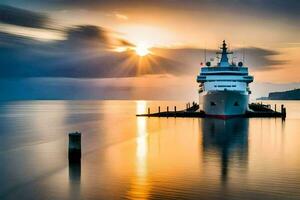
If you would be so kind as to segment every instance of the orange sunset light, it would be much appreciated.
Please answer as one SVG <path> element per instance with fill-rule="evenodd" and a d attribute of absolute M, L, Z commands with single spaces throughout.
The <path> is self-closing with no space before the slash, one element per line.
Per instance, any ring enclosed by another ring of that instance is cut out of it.
<path fill-rule="evenodd" d="M 141 56 L 142 57 L 147 55 L 151 53 L 150 52 L 148 48 L 145 44 L 140 44 L 138 45 L 134 48 L 134 49 L 137 55 Z"/>
<path fill-rule="evenodd" d="M 139 43 L 139 44 L 133 47 L 120 46 L 115 48 L 114 51 L 116 52 L 123 53 L 121 52 L 131 51 L 137 55 L 141 57 L 147 56 L 147 55 L 151 54 L 151 51 L 149 50 L 149 46 L 144 43 Z"/>

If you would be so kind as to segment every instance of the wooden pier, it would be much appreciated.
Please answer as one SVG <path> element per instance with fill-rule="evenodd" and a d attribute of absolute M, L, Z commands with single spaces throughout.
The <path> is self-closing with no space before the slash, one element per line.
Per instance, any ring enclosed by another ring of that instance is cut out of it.
<path fill-rule="evenodd" d="M 199 109 L 199 105 L 193 102 L 191 107 L 190 103 L 186 104 L 186 109 L 177 111 L 176 106 L 174 106 L 174 110 L 170 111 L 168 105 L 166 111 L 161 112 L 161 108 L 159 105 L 158 110 L 158 112 L 154 113 L 150 113 L 150 108 L 148 108 L 148 113 L 146 114 L 138 114 L 135 116 L 140 117 L 171 117 L 192 118 L 204 118 L 211 117 L 206 115 L 204 111 L 200 110 Z M 286 117 L 286 109 L 283 104 L 282 106 L 281 104 L 281 109 L 279 113 L 276 108 L 276 104 L 274 110 L 271 109 L 271 105 L 267 105 L 260 103 L 253 103 L 248 105 L 251 111 L 247 111 L 244 115 L 239 116 L 239 117 L 250 118 L 281 118 L 284 120 Z"/>

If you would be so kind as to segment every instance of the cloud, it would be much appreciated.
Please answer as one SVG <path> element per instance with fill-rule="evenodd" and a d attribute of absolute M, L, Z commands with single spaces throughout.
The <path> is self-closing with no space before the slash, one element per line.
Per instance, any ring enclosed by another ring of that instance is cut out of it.
<path fill-rule="evenodd" d="M 78 25 L 80 26 L 75 26 L 71 28 L 67 29 L 66 33 L 67 35 L 67 40 L 73 42 L 96 42 L 107 43 L 108 41 L 108 34 L 106 30 L 104 30 L 104 28 L 96 26 L 90 25 Z"/>
<path fill-rule="evenodd" d="M 60 41 L 44 42 L 17 35 L 13 35 L 8 33 L 0 33 L 0 40 L 2 45 L 0 47 L 0 78 L 7 78 L 47 77 L 89 78 L 131 77 L 139 76 L 149 74 L 179 74 L 181 71 L 177 62 L 158 56 L 154 56 L 148 60 L 142 59 L 133 52 L 127 52 L 119 53 L 111 50 L 109 41 L 115 38 L 109 38 L 109 34 L 101 27 L 83 25 L 72 27 L 66 30 L 66 39 Z M 120 39 L 120 43 L 130 45 L 130 43 Z"/>
<path fill-rule="evenodd" d="M 234 58 L 235 56 L 234 62 L 238 62 L 243 60 L 243 50 L 245 53 L 245 63 L 251 71 L 260 71 L 273 70 L 278 69 L 288 62 L 288 60 L 280 60 L 272 58 L 272 56 L 277 56 L 281 53 L 273 50 L 256 47 L 248 47 L 243 49 L 234 49 Z M 200 64 L 202 61 L 204 64 L 204 49 L 194 48 L 182 48 L 180 49 L 154 49 L 158 54 L 162 55 L 167 58 L 177 61 L 177 60 L 185 64 L 181 66 L 189 72 L 185 72 L 192 75 L 198 73 Z M 206 50 L 207 59 L 209 62 L 211 58 L 215 58 L 212 63 L 217 64 L 216 53 L 217 50 Z"/>
<path fill-rule="evenodd" d="M 242 53 L 244 50 L 245 54 L 245 58 L 246 62 L 251 64 L 252 65 L 248 67 L 252 67 L 254 71 L 260 71 L 273 70 L 282 68 L 282 66 L 290 62 L 287 60 L 281 60 L 272 58 L 272 57 L 280 55 L 280 52 L 273 50 L 266 49 L 255 47 L 249 47 L 247 48 L 242 49 L 238 49 L 236 50 Z"/>
<path fill-rule="evenodd" d="M 125 21 L 129 19 L 127 15 L 122 14 L 118 13 L 115 13 L 115 17 L 118 19 L 122 20 L 126 20 Z"/>
<path fill-rule="evenodd" d="M 49 18 L 45 15 L 40 13 L 22 9 L 10 6 L 4 5 L 0 5 L 0 22 L 3 23 L 13 25 L 28 27 L 33 28 L 48 28 Z"/>
<path fill-rule="evenodd" d="M 217 10 L 222 10 L 233 11 L 244 15 L 250 12 L 250 14 L 257 13 L 264 15 L 268 14 L 268 15 L 281 17 L 288 18 L 295 21 L 299 20 L 300 1 L 296 0 L 221 0 L 188 0 L 184 1 L 178 0 L 162 0 L 158 1 L 140 0 L 112 0 L 108 1 L 102 0 L 58 0 L 60 1 L 48 0 L 41 1 L 37 0 L 26 0 L 26 4 L 21 0 L 3 0 L 3 3 L 11 3 L 23 5 L 30 4 L 40 6 L 46 6 L 49 8 L 57 9 L 58 8 L 79 8 L 104 10 L 104 9 L 108 10 L 115 9 L 121 10 L 123 8 L 139 8 L 141 9 L 157 7 L 158 8 L 168 9 L 185 10 L 195 11 L 212 10 L 215 12 Z"/>
<path fill-rule="evenodd" d="M 154 54 L 144 58 L 140 58 L 133 51 L 119 52 L 112 51 L 110 41 L 114 39 L 104 28 L 95 26 L 85 25 L 81 25 L 66 29 L 66 40 L 47 42 L 38 41 L 25 37 L 0 32 L 0 39 L 1 43 L 0 48 L 0 78 L 17 78 L 40 77 L 55 77 L 78 78 L 102 78 L 125 77 L 134 77 L 152 74 L 168 74 L 177 76 L 188 75 L 196 75 L 199 71 L 199 63 L 203 61 L 203 49 L 192 48 L 172 49 L 162 48 L 151 49 Z M 271 59 L 271 56 L 280 54 L 276 51 L 254 47 L 250 47 L 245 50 L 247 64 L 251 70 L 257 71 L 277 69 L 279 65 L 285 64 L 287 61 Z M 208 58 L 216 55 L 214 49 L 207 51 Z M 132 45 L 128 42 L 121 40 L 121 44 Z"/>

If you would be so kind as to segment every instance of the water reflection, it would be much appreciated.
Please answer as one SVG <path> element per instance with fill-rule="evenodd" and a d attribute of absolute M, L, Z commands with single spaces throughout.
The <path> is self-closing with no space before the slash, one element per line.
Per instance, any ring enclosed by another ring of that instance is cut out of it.
<path fill-rule="evenodd" d="M 138 171 L 140 175 L 145 175 L 146 173 L 146 164 L 147 160 L 146 159 L 148 148 L 148 144 L 147 139 L 148 141 L 147 126 L 147 119 L 143 117 L 139 117 L 138 119 L 137 117 L 137 131 L 136 150 L 136 162 Z M 137 104 L 137 112 L 141 112 L 146 109 L 146 102 L 144 101 L 138 101 Z"/>
<path fill-rule="evenodd" d="M 157 104 L 163 108 L 175 104 L 171 102 L 91 101 L 93 102 L 72 101 L 60 102 L 21 102 L 0 104 L 1 131 L 0 152 L 0 199 L 137 199 L 250 199 L 254 197 L 261 199 L 300 199 L 300 160 L 299 103 L 290 102 L 289 117 L 282 125 L 281 119 L 236 119 L 224 121 L 213 119 L 158 118 L 136 118 L 134 113 L 146 113 L 149 106 L 157 109 Z M 82 165 L 71 165 L 67 167 L 67 151 L 66 132 L 77 130 L 84 132 Z"/>
<path fill-rule="evenodd" d="M 81 161 L 75 162 L 69 161 L 69 177 L 70 193 L 70 197 L 72 197 L 72 199 L 76 199 L 79 198 L 80 194 L 81 175 Z"/>
<path fill-rule="evenodd" d="M 79 183 L 80 185 L 81 175 L 81 164 L 80 160 L 79 162 L 73 162 L 69 161 L 69 179 L 71 183 Z"/>
<path fill-rule="evenodd" d="M 136 159 L 135 164 L 136 168 L 135 173 L 132 180 L 131 179 L 131 184 L 128 196 L 129 196 L 129 199 L 148 199 L 149 194 L 148 177 L 148 168 L 147 164 L 148 150 L 148 143 L 147 122 L 147 118 L 141 117 L 136 119 L 137 125 L 136 123 L 137 128 L 136 139 L 136 148 L 135 153 Z M 137 101 L 137 108 L 137 113 L 143 113 L 146 109 L 147 103 L 144 101 Z"/>
<path fill-rule="evenodd" d="M 236 119 L 225 120 L 213 119 L 202 119 L 203 146 L 204 160 L 208 162 L 210 161 L 214 162 L 215 159 L 220 159 L 221 180 L 226 183 L 229 173 L 229 169 L 234 169 L 234 165 L 246 165 L 241 168 L 247 168 L 248 158 L 248 129 L 249 119 L 238 118 Z"/>

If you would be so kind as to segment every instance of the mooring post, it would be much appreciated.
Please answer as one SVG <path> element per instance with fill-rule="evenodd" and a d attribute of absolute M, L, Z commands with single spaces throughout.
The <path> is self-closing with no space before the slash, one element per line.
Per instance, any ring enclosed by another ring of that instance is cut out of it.
<path fill-rule="evenodd" d="M 275 106 L 275 113 L 277 109 L 276 108 L 276 103 Z"/>
<path fill-rule="evenodd" d="M 282 104 L 282 119 L 285 120 L 286 116 L 286 109 Z"/>
<path fill-rule="evenodd" d="M 176 117 L 176 106 L 174 106 L 174 117 Z"/>
<path fill-rule="evenodd" d="M 169 106 L 167 106 L 167 114 L 169 111 Z"/>
<path fill-rule="evenodd" d="M 81 160 L 81 133 L 79 132 L 75 132 L 73 133 L 69 133 L 69 146 L 68 153 L 69 161 L 73 161 L 77 162 Z"/>
<path fill-rule="evenodd" d="M 150 115 L 150 108 L 148 108 L 148 115 Z"/>
<path fill-rule="evenodd" d="M 158 106 L 158 113 L 160 113 L 160 106 Z"/>

